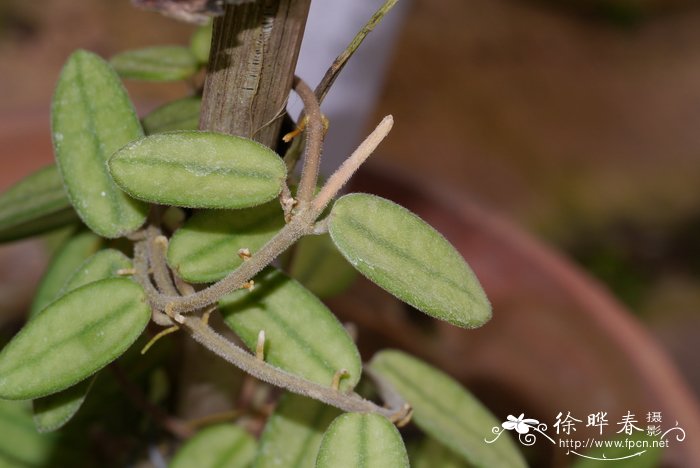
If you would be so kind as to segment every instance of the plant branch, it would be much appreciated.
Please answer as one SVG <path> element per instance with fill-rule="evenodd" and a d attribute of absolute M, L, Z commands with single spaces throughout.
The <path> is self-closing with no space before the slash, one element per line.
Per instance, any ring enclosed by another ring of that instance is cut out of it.
<path fill-rule="evenodd" d="M 348 412 L 370 412 L 380 414 L 395 422 L 405 419 L 410 410 L 403 401 L 396 407 L 385 408 L 365 399 L 354 393 L 343 393 L 330 387 L 326 387 L 286 372 L 258 359 L 241 348 L 232 343 L 205 324 L 200 318 L 187 316 L 183 325 L 194 339 L 214 353 L 256 378 L 295 393 L 315 399 Z"/>
<path fill-rule="evenodd" d="M 379 8 L 365 25 L 356 35 L 347 47 L 334 61 L 316 88 L 315 93 L 319 103 L 323 102 L 328 92 L 345 65 L 362 43 L 366 37 L 381 21 L 384 17 L 394 6 L 399 0 L 386 0 L 384 4 Z"/>
<path fill-rule="evenodd" d="M 318 177 L 324 133 L 322 116 L 319 103 L 314 93 L 308 85 L 298 77 L 295 77 L 294 84 L 295 91 L 302 100 L 304 107 L 304 114 L 308 122 L 305 131 L 306 135 L 304 161 L 301 178 L 297 194 L 297 198 L 302 206 L 310 201 L 314 194 Z"/>
<path fill-rule="evenodd" d="M 282 253 L 304 235 L 313 233 L 314 223 L 327 205 L 360 166 L 371 154 L 390 131 L 393 125 L 393 118 L 387 115 L 377 127 L 329 179 L 308 207 L 302 207 L 282 229 L 250 258 L 223 279 L 196 293 L 185 296 L 160 294 L 151 283 L 150 288 L 144 284 L 152 304 L 157 310 L 167 310 L 174 313 L 183 313 L 203 308 L 216 302 L 225 295 L 241 287 Z"/>

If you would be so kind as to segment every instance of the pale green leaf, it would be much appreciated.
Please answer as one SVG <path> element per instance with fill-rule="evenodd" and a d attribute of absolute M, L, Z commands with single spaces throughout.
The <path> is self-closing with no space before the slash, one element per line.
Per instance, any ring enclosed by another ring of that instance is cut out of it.
<path fill-rule="evenodd" d="M 78 221 L 77 215 L 66 195 L 60 175 L 55 165 L 51 165 L 29 175 L 0 195 L 0 242 L 6 242 L 43 233 L 68 224 Z"/>
<path fill-rule="evenodd" d="M 41 433 L 55 430 L 67 423 L 80 408 L 94 380 L 94 376 L 64 390 L 33 401 L 34 415 L 34 421 L 37 428 Z M 80 267 L 70 276 L 61 290 L 60 297 L 80 287 L 93 282 L 113 277 L 119 277 L 118 270 L 132 267 L 131 261 L 122 253 L 113 249 L 106 249 L 98 252 L 84 261 Z"/>
<path fill-rule="evenodd" d="M 53 98 L 52 111 L 52 133 L 55 156 L 70 200 L 81 219 L 95 232 L 105 237 L 114 238 L 133 231 L 145 222 L 148 206 L 129 197 L 116 186 L 109 175 L 106 162 L 112 153 L 127 143 L 142 136 L 143 132 L 132 105 L 117 76 L 101 58 L 87 51 L 77 51 L 70 56 L 63 69 Z"/>
<path fill-rule="evenodd" d="M 33 399 L 57 392 L 85 379 L 118 357 L 137 339 L 150 319 L 151 313 L 145 294 L 139 285 L 127 278 L 114 278 L 94 282 L 76 289 L 52 303 L 22 329 L 0 352 L 0 398 L 13 399 Z"/>
<path fill-rule="evenodd" d="M 121 77 L 135 80 L 156 81 L 175 81 L 189 78 L 198 71 L 199 65 L 196 58 L 189 48 L 180 46 L 155 46 L 141 49 L 125 51 L 114 56 L 110 59 L 110 64 Z"/>
<path fill-rule="evenodd" d="M 136 198 L 157 203 L 199 208 L 244 208 L 258 205 L 271 200 L 279 194 L 286 176 L 286 168 L 280 157 L 269 148 L 251 140 L 240 137 L 210 132 L 180 131 L 153 135 L 128 144 L 111 157 L 109 164 L 112 175 L 119 186 Z"/>
<path fill-rule="evenodd" d="M 28 405 L 24 402 L 0 400 L 0 468 L 15 468 L 47 466 L 58 443 L 59 439 L 53 435 L 37 433 L 32 420 Z"/>
<path fill-rule="evenodd" d="M 84 261 L 99 249 L 102 244 L 102 239 L 89 231 L 81 231 L 66 240 L 56 252 L 52 258 L 47 270 L 43 276 L 36 292 L 28 315 L 33 318 L 49 304 L 60 297 L 61 291 L 69 278 L 80 266 Z"/>
<path fill-rule="evenodd" d="M 463 458 L 430 437 L 425 437 L 423 441 L 416 447 L 413 450 L 409 449 L 409 456 L 412 468 L 432 468 L 436 467 L 445 468 L 470 468 L 470 466 Z"/>
<path fill-rule="evenodd" d="M 340 389 L 346 390 L 354 387 L 361 376 L 361 361 L 357 349 L 344 328 L 322 302 L 297 282 L 274 268 L 269 268 L 256 278 L 254 290 L 238 290 L 220 300 L 219 307 L 227 325 L 233 329 L 251 350 L 255 350 L 259 332 L 265 330 L 265 360 L 273 365 L 322 385 L 330 386 L 336 372 L 345 368 L 349 375 L 342 379 Z"/>
<path fill-rule="evenodd" d="M 167 257 L 169 265 L 185 280 L 199 283 L 219 280 L 239 266 L 243 261 L 238 254 L 239 249 L 247 249 L 253 254 L 285 226 L 283 213 L 279 203 L 275 200 L 264 205 L 242 210 L 206 210 L 195 213 L 173 236 L 169 244 Z"/>
<path fill-rule="evenodd" d="M 61 290 L 59 295 L 64 295 L 84 285 L 104 279 L 111 278 L 120 277 L 119 270 L 128 269 L 132 268 L 131 260 L 118 250 L 109 248 L 99 251 L 84 261 L 67 279 L 65 284 Z"/>
<path fill-rule="evenodd" d="M 37 399 L 33 400 L 34 424 L 38 432 L 50 432 L 58 429 L 65 425 L 77 412 L 82 405 L 97 376 L 98 375 L 94 375 L 74 385 L 56 393 Z"/>
<path fill-rule="evenodd" d="M 339 410 L 315 400 L 298 395 L 287 393 L 280 399 L 279 403 L 272 416 L 268 419 L 263 432 L 253 468 L 307 468 L 314 465 L 323 434 L 334 419 L 340 414 Z"/>
<path fill-rule="evenodd" d="M 395 296 L 429 315 L 462 327 L 479 327 L 491 318 L 490 304 L 474 273 L 451 244 L 439 233 L 414 214 L 399 205 L 377 196 L 365 194 L 349 194 L 337 200 L 330 215 L 329 232 L 338 249 L 355 268 L 368 278 Z"/>
<path fill-rule="evenodd" d="M 491 429 L 502 424 L 474 396 L 469 393 L 457 382 L 442 372 L 415 358 L 401 352 L 392 350 L 379 352 L 371 361 L 370 368 L 390 383 L 408 402 L 413 408 L 413 421 L 425 432 L 461 456 L 467 461 L 478 467 L 526 467 L 525 461 L 509 435 L 505 432 L 494 444 L 486 444 L 485 439 L 492 437 Z"/>
<path fill-rule="evenodd" d="M 208 24 L 198 27 L 192 35 L 190 39 L 190 48 L 192 53 L 200 63 L 208 63 L 212 38 L 213 28 L 213 22 L 209 22 Z"/>
<path fill-rule="evenodd" d="M 304 236 L 296 245 L 290 268 L 290 275 L 319 297 L 324 298 L 339 294 L 351 286 L 357 276 L 357 272 L 338 251 L 328 235 Z"/>
<path fill-rule="evenodd" d="M 241 427 L 231 424 L 221 424 L 208 427 L 200 431 L 180 448 L 171 462 L 170 468 L 244 468 L 250 465 L 255 455 L 256 447 L 256 440 Z"/>
<path fill-rule="evenodd" d="M 154 110 L 142 119 L 143 128 L 147 135 L 178 130 L 197 130 L 199 123 L 199 119 L 201 107 L 201 99 L 198 97 L 187 97 L 166 104 Z"/>
<path fill-rule="evenodd" d="M 338 417 L 330 426 L 323 437 L 316 462 L 316 468 L 385 468 L 390 467 L 394 468 L 409 467 L 408 456 L 401 436 L 395 426 L 385 417 L 375 414 L 346 413 Z"/>

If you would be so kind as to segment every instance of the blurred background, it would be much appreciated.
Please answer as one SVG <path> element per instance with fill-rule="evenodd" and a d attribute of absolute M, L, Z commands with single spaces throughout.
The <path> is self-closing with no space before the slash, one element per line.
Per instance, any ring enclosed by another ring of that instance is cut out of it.
<path fill-rule="evenodd" d="M 448 238 L 461 246 L 455 225 L 481 232 L 480 242 L 468 237 L 462 244 L 494 303 L 496 316 L 519 316 L 519 330 L 523 343 L 549 340 L 557 331 L 543 329 L 559 319 L 578 334 L 577 349 L 600 346 L 597 330 L 585 319 L 569 317 L 573 311 L 597 306 L 559 298 L 551 278 L 564 277 L 570 269 L 580 268 L 591 277 L 586 284 L 610 300 L 615 313 L 633 314 L 661 345 L 697 397 L 700 393 L 700 367 L 696 361 L 700 322 L 700 112 L 700 9 L 695 2 L 642 0 L 555 1 L 551 0 L 416 0 L 402 2 L 401 10 L 372 36 L 328 103 L 331 131 L 327 153 L 331 162 L 344 158 L 367 127 L 391 112 L 397 124 L 372 164 L 381 177 L 405 174 L 426 193 L 440 192 L 442 199 L 479 208 L 433 215 Z M 0 189 L 52 160 L 49 129 L 49 102 L 63 60 L 76 48 L 86 48 L 107 57 L 121 50 L 149 45 L 186 43 L 194 27 L 133 8 L 127 0 L 94 0 L 90 2 L 0 0 Z M 30 242 L 0 250 L 0 311 L 7 317 L 22 310 L 46 260 Z M 299 73 L 313 84 L 380 2 L 357 3 L 356 26 L 324 50 L 306 44 Z M 459 375 L 504 414 L 519 410 L 501 403 L 517 372 L 504 376 L 476 365 Z M 529 268 L 528 257 L 508 256 L 489 233 L 490 228 L 519 235 L 565 262 L 563 271 L 546 260 Z M 159 84 L 128 82 L 128 89 L 141 113 L 189 92 L 185 83 Z M 504 334 L 498 323 L 459 338 L 479 343 Z M 572 383 L 573 369 L 560 362 L 555 376 L 539 367 L 540 377 Z M 321 34 L 329 11 L 312 16 L 307 34 Z M 564 393 L 563 404 L 577 391 L 545 384 L 531 392 Z M 517 402 L 551 420 L 534 398 Z M 521 269 L 522 277 L 541 281 L 538 287 L 513 286 Z M 541 354 L 559 352 L 568 357 L 566 343 L 557 342 Z M 346 116 L 341 109 L 359 100 L 357 106 Z"/>

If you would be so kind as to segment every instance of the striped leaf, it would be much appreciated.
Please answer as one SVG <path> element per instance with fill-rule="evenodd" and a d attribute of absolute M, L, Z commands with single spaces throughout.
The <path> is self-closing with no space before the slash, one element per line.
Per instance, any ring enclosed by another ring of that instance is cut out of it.
<path fill-rule="evenodd" d="M 357 277 L 357 272 L 338 251 L 328 235 L 304 236 L 296 245 L 290 269 L 290 275 L 316 295 L 321 298 L 331 297 L 340 293 L 350 287 Z"/>
<path fill-rule="evenodd" d="M 198 97 L 187 97 L 166 104 L 154 110 L 142 119 L 143 128 L 147 135 L 178 130 L 197 130 L 199 123 L 199 119 L 201 107 L 201 99 Z"/>
<path fill-rule="evenodd" d="M 94 376 L 59 392 L 37 399 L 33 401 L 34 421 L 39 432 L 47 432 L 55 430 L 61 427 L 71 419 L 80 408 L 94 381 Z M 82 265 L 70 276 L 60 292 L 61 296 L 87 284 L 107 278 L 118 277 L 118 270 L 131 267 L 131 261 L 122 253 L 113 249 L 106 249 L 98 252 L 84 261 Z"/>
<path fill-rule="evenodd" d="M 145 294 L 139 285 L 125 277 L 98 281 L 81 287 L 53 302 L 40 314 L 28 323 L 0 352 L 0 398 L 11 399 L 34 399 L 60 391 L 88 377 L 118 357 L 137 339 L 150 319 L 151 313 Z"/>
<path fill-rule="evenodd" d="M 413 420 L 423 431 L 449 448 L 473 465 L 480 467 L 526 467 L 525 461 L 508 434 L 503 434 L 494 444 L 488 444 L 483 440 L 492 435 L 490 429 L 495 426 L 500 426 L 500 422 L 473 396 L 449 376 L 421 361 L 402 352 L 389 350 L 378 353 L 371 361 L 370 368 L 388 381 L 411 405 L 414 411 Z"/>
<path fill-rule="evenodd" d="M 84 261 L 98 250 L 102 244 L 102 239 L 89 231 L 81 231 L 66 240 L 56 252 L 52 258 L 47 270 L 43 276 L 34 297 L 29 313 L 30 317 L 34 317 L 42 311 L 49 304 L 60 297 L 62 291 L 67 281 L 76 271 Z"/>
<path fill-rule="evenodd" d="M 113 56 L 110 60 L 111 65 L 121 77 L 135 80 L 156 81 L 175 81 L 189 78 L 198 71 L 199 65 L 197 59 L 189 48 L 178 46 L 155 46 L 146 48 L 126 51 Z"/>
<path fill-rule="evenodd" d="M 55 165 L 44 168 L 26 177 L 6 191 L 0 197 L 0 242 L 11 241 L 43 233 L 68 224 L 76 222 L 78 218 L 65 193 L 61 177 Z"/>
<path fill-rule="evenodd" d="M 117 76 L 101 58 L 87 51 L 77 51 L 70 56 L 63 69 L 54 95 L 52 107 L 52 133 L 55 156 L 71 202 L 80 217 L 88 227 L 103 237 L 114 238 L 133 231 L 142 225 L 146 217 L 148 206 L 130 198 L 115 185 L 108 172 L 106 162 L 112 153 L 127 143 L 142 136 L 142 130 L 131 103 Z"/>
<path fill-rule="evenodd" d="M 334 243 L 349 262 L 365 276 L 395 296 L 429 315 L 461 327 L 479 327 L 491 318 L 491 306 L 475 275 L 460 255 L 445 238 L 414 214 L 399 205 L 377 196 L 365 194 L 349 194 L 336 201 L 330 216 L 329 231 Z"/>
<path fill-rule="evenodd" d="M 208 427 L 200 431 L 183 445 L 171 461 L 170 468 L 244 468 L 250 465 L 255 455 L 256 447 L 256 440 L 241 427 L 231 424 L 221 424 Z"/>
<path fill-rule="evenodd" d="M 359 352 L 344 328 L 322 302 L 297 282 L 275 269 L 269 268 L 256 278 L 253 291 L 239 290 L 221 299 L 218 305 L 227 325 L 233 329 L 251 350 L 255 350 L 259 332 L 265 330 L 265 360 L 273 365 L 322 385 L 330 386 L 337 371 L 345 368 L 349 373 L 341 382 L 340 389 L 345 390 L 353 388 L 361 376 L 361 364 Z"/>
<path fill-rule="evenodd" d="M 285 165 L 276 153 L 269 148 L 251 140 L 240 137 L 209 132 L 182 131 L 152 135 L 130 143 L 113 155 L 109 163 L 112 176 L 122 189 L 136 198 L 157 203 L 196 208 L 245 208 L 261 204 L 271 200 L 279 194 L 286 175 Z"/>
<path fill-rule="evenodd" d="M 175 233 L 170 242 L 167 256 L 168 262 L 184 280 L 200 283 L 218 281 L 239 266 L 243 261 L 238 254 L 238 250 L 246 248 L 253 254 L 284 226 L 284 218 L 280 205 L 277 200 L 258 207 L 240 210 L 208 210 L 197 212 Z"/>
<path fill-rule="evenodd" d="M 456 454 L 448 448 L 429 437 L 425 437 L 423 441 L 412 450 L 409 446 L 409 456 L 412 468 L 431 468 L 435 467 L 446 468 L 470 468 L 470 465 L 460 456 Z"/>
<path fill-rule="evenodd" d="M 268 419 L 263 432 L 254 465 L 255 468 L 307 468 L 314 465 L 323 434 L 331 423 L 341 412 L 337 409 L 326 405 L 318 401 L 298 395 L 287 393 L 281 399 L 273 415 Z"/>
<path fill-rule="evenodd" d="M 394 468 L 409 467 L 409 461 L 403 441 L 398 431 L 391 422 L 382 416 L 374 414 L 347 413 L 338 417 L 330 426 L 323 437 L 316 462 L 316 468 L 354 468 L 358 467 L 371 468 L 383 468 L 390 467 Z"/>

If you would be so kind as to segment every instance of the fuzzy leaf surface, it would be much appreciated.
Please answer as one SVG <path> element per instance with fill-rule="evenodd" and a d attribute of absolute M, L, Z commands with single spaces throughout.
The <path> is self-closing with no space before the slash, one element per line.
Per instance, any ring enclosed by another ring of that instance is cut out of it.
<path fill-rule="evenodd" d="M 198 97 L 187 97 L 170 102 L 154 110 L 142 119 L 142 123 L 144 130 L 147 135 L 171 131 L 182 130 L 197 130 L 199 123 L 199 118 L 201 107 L 201 99 Z"/>
<path fill-rule="evenodd" d="M 169 244 L 167 259 L 169 264 L 185 280 L 198 283 L 216 281 L 224 277 L 243 262 L 236 252 L 245 247 L 253 254 L 286 225 L 280 205 L 276 200 L 263 205 L 249 209 L 235 210 L 206 210 L 195 213 L 173 236 Z"/>
<path fill-rule="evenodd" d="M 126 195 L 115 185 L 108 172 L 107 161 L 112 153 L 127 143 L 142 136 L 143 132 L 132 105 L 118 77 L 104 60 L 88 51 L 77 51 L 70 56 L 62 70 L 52 103 L 52 134 L 55 157 L 70 200 L 78 214 L 88 227 L 103 237 L 116 238 L 133 231 L 145 222 L 148 206 Z"/>
<path fill-rule="evenodd" d="M 135 80 L 154 81 L 175 81 L 189 78 L 197 72 L 199 67 L 197 59 L 189 48 L 180 46 L 155 46 L 134 50 L 125 51 L 114 56 L 109 60 L 111 65 L 121 77 Z"/>
<path fill-rule="evenodd" d="M 137 339 L 150 319 L 151 312 L 144 292 L 138 284 L 126 278 L 115 278 L 94 282 L 76 289 L 52 303 L 22 329 L 0 352 L 0 398 L 11 399 L 34 399 L 60 391 L 88 377 L 118 357 Z"/>
<path fill-rule="evenodd" d="M 39 432 L 47 432 L 55 430 L 61 427 L 71 419 L 80 408 L 96 376 L 94 376 L 56 393 L 37 399 L 33 401 L 34 421 Z M 87 259 L 68 279 L 60 292 L 61 296 L 87 284 L 107 278 L 120 277 L 116 272 L 120 269 L 131 268 L 131 261 L 122 253 L 114 249 L 106 249 L 96 253 Z"/>
<path fill-rule="evenodd" d="M 358 467 L 371 468 L 400 467 L 409 468 L 408 456 L 402 438 L 395 426 L 385 417 L 375 414 L 347 413 L 338 417 L 330 426 L 323 437 L 316 462 L 316 468 L 353 468 Z"/>
<path fill-rule="evenodd" d="M 253 468 L 307 468 L 314 465 L 324 433 L 332 421 L 341 414 L 339 410 L 315 400 L 298 395 L 287 393 L 281 399 L 272 416 L 268 419 L 263 432 Z"/>
<path fill-rule="evenodd" d="M 73 275 L 83 262 L 98 250 L 102 244 L 102 238 L 89 231 L 85 230 L 75 234 L 69 238 L 61 245 L 52 258 L 50 263 L 40 282 L 30 309 L 29 316 L 34 317 L 38 314 L 49 304 L 60 297 L 61 292 L 69 278 Z"/>
<path fill-rule="evenodd" d="M 0 242 L 11 241 L 43 233 L 79 220 L 65 193 L 62 180 L 55 165 L 51 165 L 35 172 L 20 181 L 0 195 Z"/>
<path fill-rule="evenodd" d="M 297 243 L 290 269 L 290 275 L 319 297 L 322 298 L 331 297 L 342 292 L 352 285 L 357 276 L 357 272 L 340 253 L 328 235 L 305 236 Z"/>
<path fill-rule="evenodd" d="M 483 325 L 491 316 L 490 304 L 474 273 L 454 247 L 439 233 L 417 216 L 401 206 L 377 196 L 357 193 L 344 196 L 335 202 L 330 216 L 329 231 L 334 243 L 349 262 L 366 277 L 400 299 L 427 314 L 458 326 L 471 328 Z"/>
<path fill-rule="evenodd" d="M 196 208 L 245 208 L 261 204 L 271 200 L 279 194 L 286 176 L 286 166 L 274 151 L 252 140 L 234 136 L 210 132 L 190 131 L 180 131 L 152 135 L 130 143 L 113 155 L 109 163 L 112 176 L 122 189 L 136 198 L 157 203 Z"/>
<path fill-rule="evenodd" d="M 252 291 L 240 290 L 226 296 L 220 300 L 219 307 L 225 322 L 243 341 L 249 349 L 255 350 L 259 331 L 265 330 L 265 361 L 287 371 L 322 385 L 330 385 L 337 370 L 346 369 L 350 374 L 341 380 L 340 390 L 352 389 L 358 383 L 361 373 L 361 363 L 358 350 L 344 328 L 328 308 L 310 292 L 297 282 L 274 268 L 268 268 L 255 278 L 255 286 Z"/>
<path fill-rule="evenodd" d="M 479 467 L 526 467 L 525 461 L 509 435 L 505 432 L 494 444 L 487 444 L 483 439 L 492 437 L 491 428 L 495 426 L 500 427 L 500 422 L 474 396 L 469 393 L 457 382 L 442 372 L 415 358 L 400 351 L 388 350 L 377 353 L 370 363 L 370 368 L 393 385 L 397 392 L 404 397 L 413 408 L 414 412 L 412 420 L 425 432 L 461 456 L 470 463 Z"/>
<path fill-rule="evenodd" d="M 242 428 L 232 424 L 221 424 L 208 427 L 200 431 L 180 448 L 171 462 L 170 468 L 243 468 L 249 466 L 255 456 L 256 446 L 256 440 Z"/>

